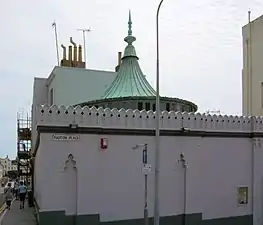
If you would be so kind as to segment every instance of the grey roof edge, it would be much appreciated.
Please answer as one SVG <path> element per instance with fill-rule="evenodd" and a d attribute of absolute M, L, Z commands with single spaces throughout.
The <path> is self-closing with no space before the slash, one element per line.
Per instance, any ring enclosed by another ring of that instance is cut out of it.
<path fill-rule="evenodd" d="M 67 67 L 63 66 L 64 67 L 59 66 L 55 66 L 55 68 L 64 69 L 69 69 L 83 71 L 87 71 L 100 72 L 115 73 L 116 73 L 115 71 L 103 70 L 94 69 L 84 68 L 71 67 Z"/>
<path fill-rule="evenodd" d="M 50 74 L 47 79 L 47 85 L 50 85 L 55 76 L 56 69 L 57 70 L 59 69 L 64 70 L 62 69 L 67 70 L 84 71 L 99 72 L 103 72 L 116 74 L 116 72 L 114 71 L 101 70 L 91 69 L 82 68 L 70 67 L 55 66 L 52 70 Z"/>
<path fill-rule="evenodd" d="M 260 16 L 252 20 L 251 19 L 251 23 L 253 23 L 257 22 L 262 19 L 263 21 L 263 15 Z M 249 26 L 249 22 L 247 20 L 247 24 L 243 25 L 242 28 L 242 29 L 246 29 L 247 26 Z"/>
<path fill-rule="evenodd" d="M 34 77 L 34 80 L 47 80 L 47 78 L 43 77 L 36 77 L 38 76 Z"/>

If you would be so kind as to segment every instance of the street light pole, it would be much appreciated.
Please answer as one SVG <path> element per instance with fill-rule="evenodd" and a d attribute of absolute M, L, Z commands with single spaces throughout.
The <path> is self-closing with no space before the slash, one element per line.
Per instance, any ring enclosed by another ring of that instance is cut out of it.
<path fill-rule="evenodd" d="M 155 147 L 155 179 L 154 186 L 155 184 L 154 197 L 154 225 L 159 225 L 159 183 L 160 163 L 160 103 L 159 82 L 159 14 L 160 8 L 163 2 L 163 0 L 161 0 L 158 6 L 156 17 L 156 32 L 157 50 L 156 71 L 156 123 L 155 140 L 156 142 Z"/>
<path fill-rule="evenodd" d="M 141 145 L 137 145 L 133 148 L 134 150 L 140 148 L 138 147 L 143 147 L 142 156 L 143 167 L 144 179 L 144 225 L 148 225 L 149 224 L 148 221 L 148 173 L 150 172 L 151 168 L 149 168 L 148 161 L 148 144 L 145 144 Z"/>
<path fill-rule="evenodd" d="M 144 180 L 145 189 L 144 196 L 144 224 L 147 225 L 148 225 L 148 200 L 147 202 L 148 194 L 148 176 L 146 171 L 144 174 L 145 179 Z M 144 169 L 148 163 L 148 151 L 147 144 L 144 145 L 143 154 L 143 159 Z"/>

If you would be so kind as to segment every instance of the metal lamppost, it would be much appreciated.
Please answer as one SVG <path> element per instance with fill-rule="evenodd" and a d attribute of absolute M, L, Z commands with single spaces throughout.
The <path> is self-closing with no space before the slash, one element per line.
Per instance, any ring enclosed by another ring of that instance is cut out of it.
<path fill-rule="evenodd" d="M 156 143 L 155 154 L 155 179 L 154 186 L 155 184 L 154 197 L 154 225 L 159 225 L 159 182 L 160 162 L 160 112 L 160 103 L 159 82 L 159 14 L 160 8 L 163 2 L 163 0 L 161 0 L 158 6 L 156 17 L 156 32 L 157 50 L 156 71 L 156 124 L 155 139 Z"/>
<path fill-rule="evenodd" d="M 147 202 L 148 196 L 148 175 L 151 171 L 151 166 L 152 165 L 148 164 L 148 144 L 140 144 L 142 145 L 137 145 L 134 147 L 132 148 L 135 150 L 142 147 L 143 148 L 142 155 L 143 168 L 142 171 L 144 175 L 144 225 L 148 225 L 148 200 Z"/>

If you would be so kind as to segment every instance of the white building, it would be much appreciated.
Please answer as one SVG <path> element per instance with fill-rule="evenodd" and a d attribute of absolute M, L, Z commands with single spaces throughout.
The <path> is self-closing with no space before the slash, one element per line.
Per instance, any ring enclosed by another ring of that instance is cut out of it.
<path fill-rule="evenodd" d="M 148 163 L 154 167 L 155 129 L 156 120 L 154 111 L 150 111 L 106 109 L 93 107 L 67 107 L 88 100 L 103 91 L 106 83 L 101 84 L 104 76 L 113 81 L 115 73 L 108 74 L 74 68 L 80 71 L 78 76 L 70 77 L 70 68 L 62 68 L 56 67 L 48 79 L 35 79 L 32 112 L 33 126 L 32 130 L 34 161 L 34 172 L 33 189 L 38 211 L 38 218 L 41 225 L 58 224 L 72 224 L 79 225 L 124 224 L 135 225 L 143 223 L 144 201 L 144 176 L 142 172 L 142 151 L 132 149 L 138 144 L 148 144 Z M 187 225 L 205 224 L 230 225 L 259 225 L 263 223 L 263 207 L 262 203 L 263 193 L 263 167 L 262 163 L 263 155 L 263 118 L 211 115 L 163 111 L 160 118 L 161 135 L 160 190 L 160 225 L 174 224 Z M 153 214 L 154 192 L 154 173 L 149 173 L 148 178 L 148 208 L 151 225 Z M 134 61 L 129 59 L 131 75 L 134 70 Z M 101 78 L 90 77 L 86 77 L 95 72 Z M 71 80 L 74 87 L 69 85 L 65 80 Z M 182 166 L 185 159 L 188 167 Z M 55 86 L 50 86 L 53 81 Z"/>
<path fill-rule="evenodd" d="M 9 171 L 17 171 L 17 160 L 15 159 L 13 160 L 8 157 L 8 155 L 4 158 L 0 158 L 0 162 L 3 168 L 3 176 L 6 176 L 7 175 Z"/>
<path fill-rule="evenodd" d="M 0 162 L 0 180 L 4 175 L 4 173 L 3 166 Z"/>
<path fill-rule="evenodd" d="M 35 196 L 39 209 L 40 219 L 44 224 L 48 224 L 52 221 L 62 221 L 54 224 L 65 224 L 77 214 L 77 224 L 99 224 L 104 222 L 137 224 L 143 219 L 144 193 L 144 178 L 142 172 L 142 152 L 132 150 L 136 144 L 148 144 L 149 154 L 149 163 L 153 165 L 154 161 L 154 132 L 155 120 L 153 112 L 116 110 L 89 108 L 79 108 L 51 107 L 37 108 L 37 128 L 38 132 L 35 153 Z M 185 214 L 190 224 L 237 224 L 244 225 L 263 223 L 262 193 L 263 165 L 263 147 L 262 143 L 263 133 L 262 118 L 252 120 L 246 117 L 218 116 L 169 112 L 163 112 L 161 116 L 161 174 L 160 191 L 161 219 L 161 224 L 179 224 Z M 149 217 L 153 217 L 153 196 L 154 176 L 150 173 L 148 182 L 149 192 L 148 197 Z M 184 175 L 184 169 L 178 161 L 182 152 L 187 162 L 186 177 Z"/>
<path fill-rule="evenodd" d="M 263 75 L 262 77 L 263 67 L 262 61 L 263 55 L 263 16 L 260 17 L 252 21 L 248 24 L 244 26 L 242 30 L 243 40 L 243 59 L 242 82 L 242 101 L 243 115 L 263 116 Z"/>

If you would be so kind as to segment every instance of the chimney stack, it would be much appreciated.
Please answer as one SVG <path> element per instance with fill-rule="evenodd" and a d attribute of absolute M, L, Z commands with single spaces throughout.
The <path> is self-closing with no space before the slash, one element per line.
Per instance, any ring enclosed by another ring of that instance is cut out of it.
<path fill-rule="evenodd" d="M 63 58 L 61 59 L 66 60 L 66 47 L 62 44 L 61 46 L 63 50 Z"/>
<path fill-rule="evenodd" d="M 118 64 L 115 68 L 115 72 L 118 72 L 119 71 L 120 63 L 121 65 L 122 52 L 118 52 Z"/>
<path fill-rule="evenodd" d="M 121 63 L 122 53 L 123 52 L 118 52 L 118 65 L 119 67 Z"/>
<path fill-rule="evenodd" d="M 72 37 L 70 37 L 70 43 L 74 46 L 73 49 L 74 47 L 73 56 L 73 67 L 76 67 L 77 63 L 77 46 L 75 42 L 74 42 Z"/>
<path fill-rule="evenodd" d="M 82 61 L 82 47 L 83 46 L 79 45 L 78 58 L 78 62 L 81 63 Z"/>
<path fill-rule="evenodd" d="M 68 50 L 68 57 L 67 59 L 66 51 L 66 47 L 63 45 L 61 45 L 61 46 L 63 50 L 63 57 L 61 60 L 61 66 L 71 67 L 80 68 L 86 68 L 85 62 L 82 61 L 82 47 L 80 44 L 78 48 L 77 44 L 73 41 L 72 37 L 70 37 L 70 43 L 73 45 L 69 45 Z M 74 48 L 74 53 L 73 50 L 73 46 Z"/>
<path fill-rule="evenodd" d="M 69 51 L 68 55 L 69 53 L 68 57 L 69 63 L 69 67 L 72 67 L 72 46 L 69 46 Z"/>

